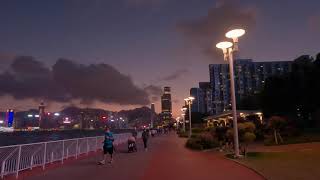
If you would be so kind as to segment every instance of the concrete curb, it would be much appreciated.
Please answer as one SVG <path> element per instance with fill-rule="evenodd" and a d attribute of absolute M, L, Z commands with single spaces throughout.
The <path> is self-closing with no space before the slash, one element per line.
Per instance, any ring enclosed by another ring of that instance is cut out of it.
<path fill-rule="evenodd" d="M 245 164 L 236 160 L 229 158 L 228 158 L 224 156 L 224 158 L 231 161 L 244 167 L 251 170 L 263 178 L 264 180 L 268 180 L 265 175 L 253 168 L 248 166 L 248 165 Z"/>

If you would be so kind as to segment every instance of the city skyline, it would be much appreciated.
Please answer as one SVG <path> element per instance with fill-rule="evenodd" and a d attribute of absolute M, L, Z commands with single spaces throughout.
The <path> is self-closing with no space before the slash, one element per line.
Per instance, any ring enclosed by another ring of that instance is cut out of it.
<path fill-rule="evenodd" d="M 101 102 L 83 102 L 87 99 L 73 99 L 68 102 L 58 102 L 50 100 L 46 102 L 53 110 L 72 104 L 84 107 L 89 106 L 112 110 L 128 109 L 155 103 L 157 112 L 160 112 L 160 95 L 159 90 L 166 86 L 172 87 L 173 112 L 175 116 L 180 115 L 180 110 L 183 103 L 183 98 L 188 96 L 190 87 L 196 86 L 199 81 L 209 81 L 208 65 L 214 63 L 223 63 L 222 57 L 218 56 L 214 51 L 207 50 L 221 39 L 227 26 L 232 26 L 235 21 L 239 22 L 238 26 L 244 26 L 247 31 L 240 44 L 241 58 L 249 58 L 255 61 L 283 61 L 292 60 L 302 54 L 316 55 L 320 37 L 313 34 L 320 31 L 320 15 L 317 11 L 320 1 L 310 0 L 306 2 L 284 0 L 280 2 L 256 2 L 252 0 L 237 1 L 191 0 L 163 0 L 151 1 L 143 0 L 137 1 L 133 0 L 105 1 L 100 0 L 92 1 L 64 1 L 60 0 L 49 2 L 45 2 L 37 0 L 25 2 L 13 0 L 0 2 L 0 62 L 1 75 L 16 56 L 32 56 L 50 70 L 59 58 L 69 59 L 76 63 L 86 65 L 104 63 L 109 65 L 124 76 L 128 77 L 131 89 L 136 88 L 138 92 L 152 95 L 150 99 L 142 102 L 131 101 L 108 100 Z M 2 109 L 12 108 L 23 109 L 31 105 L 37 106 L 43 99 L 38 97 L 37 101 L 33 101 L 31 95 L 27 100 L 16 101 L 11 97 L 1 97 Z M 128 98 L 133 98 L 132 91 L 121 94 Z M 238 20 L 233 15 L 240 15 Z M 286 14 L 282 12 L 286 7 Z"/>

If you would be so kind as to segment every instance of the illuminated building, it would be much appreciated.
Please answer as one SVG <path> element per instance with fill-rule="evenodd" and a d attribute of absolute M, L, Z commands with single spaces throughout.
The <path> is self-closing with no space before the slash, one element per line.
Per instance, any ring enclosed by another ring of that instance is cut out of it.
<path fill-rule="evenodd" d="M 171 92 L 171 88 L 169 87 L 164 87 L 164 92 L 162 96 L 161 97 L 161 111 L 162 109 L 161 114 L 162 120 L 171 120 L 172 116 L 172 107 Z"/>

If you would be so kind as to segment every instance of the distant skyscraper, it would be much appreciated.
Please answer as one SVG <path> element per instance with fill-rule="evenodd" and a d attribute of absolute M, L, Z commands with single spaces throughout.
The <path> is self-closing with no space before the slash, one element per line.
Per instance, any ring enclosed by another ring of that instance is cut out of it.
<path fill-rule="evenodd" d="M 154 127 L 154 123 L 155 117 L 154 118 L 155 112 L 155 105 L 153 102 L 151 105 L 151 125 L 150 125 L 152 129 Z"/>
<path fill-rule="evenodd" d="M 236 59 L 234 63 L 235 81 L 235 91 L 236 95 L 237 103 L 240 103 L 242 99 L 259 93 L 263 87 L 266 79 L 273 75 L 280 75 L 291 71 L 291 61 L 283 61 L 261 62 L 254 62 L 250 59 Z M 210 64 L 209 67 L 210 73 L 211 99 L 211 114 L 218 114 L 231 109 L 230 86 L 229 64 Z"/>
<path fill-rule="evenodd" d="M 171 88 L 169 87 L 164 87 L 164 92 L 162 96 L 161 97 L 161 111 L 162 109 L 161 115 L 163 120 L 171 120 L 172 116 L 172 107 L 171 92 Z"/>
<path fill-rule="evenodd" d="M 14 123 L 17 123 L 15 122 L 14 121 L 14 110 L 12 109 L 8 109 L 6 113 L 6 117 L 7 127 L 14 127 Z"/>
<path fill-rule="evenodd" d="M 154 112 L 155 112 L 155 104 L 153 102 L 151 105 L 151 111 Z"/>
<path fill-rule="evenodd" d="M 45 107 L 44 102 L 41 102 L 39 106 L 39 127 L 43 126 L 43 121 L 45 117 Z"/>

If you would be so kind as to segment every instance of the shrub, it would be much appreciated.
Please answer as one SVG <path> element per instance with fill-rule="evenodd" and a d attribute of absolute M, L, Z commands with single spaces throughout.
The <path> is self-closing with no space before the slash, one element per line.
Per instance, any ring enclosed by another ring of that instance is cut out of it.
<path fill-rule="evenodd" d="M 193 134 L 192 133 L 191 138 L 195 138 L 199 137 L 199 134 Z"/>
<path fill-rule="evenodd" d="M 248 132 L 254 132 L 256 128 L 255 124 L 251 122 L 246 122 L 244 123 L 245 127 L 245 131 Z"/>
<path fill-rule="evenodd" d="M 186 147 L 187 147 L 194 150 L 202 150 L 203 148 L 200 142 L 200 139 L 196 138 L 189 138 L 186 143 Z"/>
<path fill-rule="evenodd" d="M 189 138 L 186 144 L 187 147 L 191 149 L 197 150 L 210 149 L 216 147 L 220 146 L 219 145 L 218 143 L 211 134 L 212 133 L 206 132 L 204 132 L 195 137 Z"/>
<path fill-rule="evenodd" d="M 188 138 L 188 132 L 180 132 L 179 135 L 179 137 L 186 138 Z"/>
<path fill-rule="evenodd" d="M 254 141 L 256 138 L 255 134 L 251 132 L 247 132 L 244 134 L 243 141 L 247 144 L 248 144 Z"/>
<path fill-rule="evenodd" d="M 197 134 L 201 133 L 205 131 L 205 129 L 199 128 L 193 128 L 192 130 L 192 134 Z"/>

